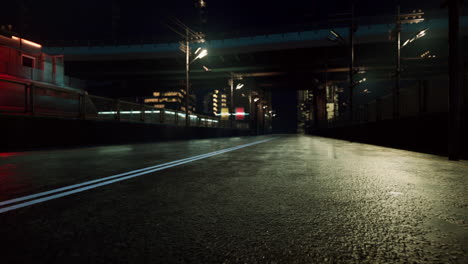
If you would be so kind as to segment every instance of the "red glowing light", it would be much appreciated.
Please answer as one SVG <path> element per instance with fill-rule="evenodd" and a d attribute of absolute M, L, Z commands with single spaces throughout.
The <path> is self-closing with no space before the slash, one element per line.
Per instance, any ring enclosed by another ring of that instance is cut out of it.
<path fill-rule="evenodd" d="M 3 152 L 5 153 L 0 153 L 0 158 L 6 158 L 20 155 L 22 153 L 18 152 Z"/>
<path fill-rule="evenodd" d="M 242 107 L 237 107 L 235 110 L 235 119 L 238 120 L 244 120 L 245 115 L 244 108 Z"/>

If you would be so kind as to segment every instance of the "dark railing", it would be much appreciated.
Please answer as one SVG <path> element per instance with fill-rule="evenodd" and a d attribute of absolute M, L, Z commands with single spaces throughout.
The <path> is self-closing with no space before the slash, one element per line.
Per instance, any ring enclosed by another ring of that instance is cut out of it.
<path fill-rule="evenodd" d="M 434 83 L 433 85 L 428 85 L 427 81 L 422 80 L 413 85 L 405 87 L 401 91 L 399 99 L 401 103 L 400 112 L 401 118 L 409 118 L 420 117 L 429 114 L 433 114 L 448 113 L 448 90 L 443 88 L 448 85 L 442 81 Z M 357 105 L 353 112 L 353 119 L 350 121 L 347 115 L 343 115 L 338 118 L 333 118 L 319 124 L 319 128 L 338 127 L 361 124 L 394 119 L 393 112 L 392 95 L 388 94 L 377 98 L 365 104 Z"/>
<path fill-rule="evenodd" d="M 13 79 L 3 78 L 0 81 L 0 113 L 7 114 L 42 116 L 84 119 L 89 120 L 110 120 L 147 123 L 166 124 L 185 126 L 185 112 L 166 109 L 157 109 L 148 105 L 135 103 L 103 97 L 91 95 L 82 90 L 74 90 L 56 86 L 44 86 L 22 82 Z M 245 122 L 233 122 L 232 125 L 222 121 L 215 117 L 206 116 L 197 114 L 190 114 L 190 126 L 207 127 L 220 127 L 242 129 L 249 129 L 249 124 Z"/>

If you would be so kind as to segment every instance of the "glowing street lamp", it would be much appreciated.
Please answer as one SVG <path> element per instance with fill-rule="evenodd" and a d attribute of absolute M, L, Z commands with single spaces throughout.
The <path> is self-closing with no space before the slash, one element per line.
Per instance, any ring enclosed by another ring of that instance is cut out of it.
<path fill-rule="evenodd" d="M 244 84 L 240 83 L 238 85 L 237 83 L 236 90 L 238 90 L 244 87 Z"/>
<path fill-rule="evenodd" d="M 401 46 L 401 32 L 403 24 L 414 24 L 419 23 L 424 21 L 423 14 L 422 10 L 415 10 L 411 13 L 405 14 L 400 14 L 400 6 L 397 6 L 397 12 L 394 31 L 396 44 L 395 86 L 392 92 L 393 102 L 393 118 L 396 119 L 400 117 L 400 101 L 399 99 L 400 95 L 401 61 L 401 48 L 418 39 L 426 35 L 428 28 L 424 29 L 419 32 L 412 38 L 407 40 Z"/>
<path fill-rule="evenodd" d="M 426 28 L 420 31 L 413 37 L 405 41 L 401 46 L 401 48 L 404 47 L 409 44 L 416 40 L 425 36 L 428 29 L 429 28 Z"/>

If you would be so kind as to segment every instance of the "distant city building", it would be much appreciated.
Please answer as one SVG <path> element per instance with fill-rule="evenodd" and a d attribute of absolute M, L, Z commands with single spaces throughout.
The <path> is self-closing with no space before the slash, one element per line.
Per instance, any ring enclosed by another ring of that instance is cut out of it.
<path fill-rule="evenodd" d="M 218 90 L 214 90 L 214 91 L 208 94 L 204 97 L 204 112 L 205 114 L 214 115 L 220 114 L 222 110 L 222 108 L 227 108 L 227 95 L 223 93 L 222 93 Z"/>
<path fill-rule="evenodd" d="M 159 109 L 170 109 L 180 111 L 185 111 L 185 99 L 186 93 L 184 89 L 177 90 L 171 90 L 159 91 L 153 92 L 153 97 L 148 97 L 144 99 L 144 103 L 152 106 Z M 189 112 L 193 114 L 196 110 L 195 105 L 196 98 L 194 95 L 190 95 L 189 100 Z"/>
<path fill-rule="evenodd" d="M 78 93 L 82 91 L 86 84 L 84 81 L 69 77 L 64 75 L 64 55 L 51 55 L 47 54 L 42 51 L 42 45 L 20 37 L 15 33 L 0 29 L 0 111 L 20 112 L 24 113 L 32 110 L 40 112 L 48 112 L 73 111 L 80 103 L 78 97 L 73 97 L 66 93 L 67 91 Z M 92 102 L 87 102 L 89 108 Z"/>

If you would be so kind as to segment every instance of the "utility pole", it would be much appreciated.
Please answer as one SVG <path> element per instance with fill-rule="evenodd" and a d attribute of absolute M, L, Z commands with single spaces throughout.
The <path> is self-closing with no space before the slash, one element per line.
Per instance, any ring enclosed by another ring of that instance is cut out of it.
<path fill-rule="evenodd" d="M 356 30 L 355 28 L 354 17 L 354 5 L 352 5 L 351 12 L 351 18 L 349 32 L 350 57 L 349 74 L 349 91 L 350 95 L 349 102 L 349 119 L 351 124 L 353 123 L 354 115 L 353 116 L 354 108 L 353 110 L 354 80 L 354 34 Z"/>
<path fill-rule="evenodd" d="M 462 100 L 463 94 L 462 87 L 463 87 L 462 83 L 463 65 L 461 59 L 462 58 L 460 40 L 460 18 L 462 6 L 462 0 L 446 0 L 442 7 L 448 6 L 449 12 L 449 131 L 448 136 L 449 143 L 448 148 L 450 160 L 459 160 L 461 152 L 462 106 Z"/>
<path fill-rule="evenodd" d="M 401 14 L 400 7 L 398 4 L 397 8 L 395 26 L 395 31 L 394 29 L 396 44 L 396 52 L 395 75 L 395 85 L 392 91 L 393 107 L 393 118 L 397 120 L 400 116 L 400 82 L 402 69 L 401 68 L 401 47 L 402 49 L 401 40 L 401 36 L 402 24 L 408 24 L 419 23 L 425 20 L 423 17 L 424 13 L 420 10 L 416 11 L 415 9 L 412 13 L 406 14 Z M 407 40 L 403 45 L 404 47 L 408 42 Z M 417 36 L 413 40 L 419 38 Z"/>
<path fill-rule="evenodd" d="M 229 118 L 231 122 L 230 121 L 231 128 L 233 128 L 234 120 L 234 114 L 233 116 L 234 110 L 234 75 L 235 74 L 231 73 L 231 77 L 229 81 L 230 85 L 230 114 Z"/>
<path fill-rule="evenodd" d="M 196 57 L 191 61 L 190 43 L 193 42 L 201 43 L 205 42 L 204 38 L 204 34 L 200 32 L 196 32 L 191 29 L 186 25 L 176 18 L 171 18 L 172 21 L 175 25 L 175 27 L 168 24 L 166 26 L 175 33 L 182 37 L 184 41 L 180 41 L 180 50 L 185 53 L 186 58 L 185 65 L 185 116 L 186 120 L 185 121 L 187 128 L 190 124 L 189 106 L 190 104 L 190 81 L 189 77 L 190 71 L 190 64 L 196 60 L 204 57 L 208 54 L 207 50 L 199 47 L 195 53 Z"/>
<path fill-rule="evenodd" d="M 249 127 L 251 130 L 252 126 L 252 87 L 250 87 L 249 90 Z"/>
<path fill-rule="evenodd" d="M 190 62 L 190 37 L 189 30 L 187 27 L 186 32 L 186 44 L 185 42 L 186 48 L 186 82 L 185 93 L 186 91 L 185 98 L 185 112 L 186 114 L 185 119 L 186 127 L 189 127 L 190 125 L 189 105 L 189 100 L 190 84 L 189 80 Z"/>
<path fill-rule="evenodd" d="M 393 117 L 394 119 L 398 119 L 400 115 L 400 105 L 399 101 L 400 95 L 400 84 L 401 62 L 401 26 L 400 11 L 400 7 L 398 4 L 397 8 L 397 12 L 395 29 L 396 39 L 396 58 L 395 81 L 395 85 L 394 87 L 392 96 L 393 100 Z"/>

